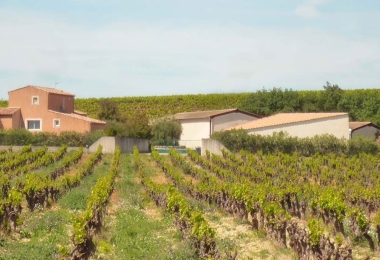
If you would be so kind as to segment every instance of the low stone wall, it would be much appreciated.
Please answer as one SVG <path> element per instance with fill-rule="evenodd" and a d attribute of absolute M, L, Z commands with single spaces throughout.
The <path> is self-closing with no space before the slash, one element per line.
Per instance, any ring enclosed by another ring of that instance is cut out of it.
<path fill-rule="evenodd" d="M 133 147 L 136 145 L 140 153 L 146 153 L 150 151 L 150 146 L 149 141 L 148 139 L 132 138 L 116 138 L 116 145 L 118 145 L 123 153 L 133 153 Z"/>
<path fill-rule="evenodd" d="M 149 140 L 145 139 L 131 138 L 106 137 L 102 137 L 88 148 L 90 152 L 95 152 L 100 144 L 103 148 L 103 153 L 109 153 L 113 154 L 117 145 L 118 146 L 120 147 L 122 153 L 132 153 L 133 151 L 133 147 L 136 145 L 139 150 L 140 153 L 145 153 L 149 152 L 150 145 L 149 144 Z"/>
<path fill-rule="evenodd" d="M 202 139 L 201 155 L 204 156 L 206 155 L 206 150 L 207 150 L 214 154 L 218 155 L 222 155 L 222 149 L 228 150 L 225 146 L 218 141 L 213 139 Z"/>

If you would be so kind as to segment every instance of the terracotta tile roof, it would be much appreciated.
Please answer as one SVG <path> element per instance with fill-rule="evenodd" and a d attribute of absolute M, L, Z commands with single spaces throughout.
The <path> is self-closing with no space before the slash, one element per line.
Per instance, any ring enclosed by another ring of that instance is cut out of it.
<path fill-rule="evenodd" d="M 49 92 L 47 93 L 57 94 L 69 96 L 76 96 L 70 93 L 66 92 L 65 92 L 61 90 L 53 88 L 37 86 L 29 85 L 27 85 L 27 86 L 10 91 L 8 92 L 11 92 L 25 88 L 30 87 L 38 89 L 44 91 Z"/>
<path fill-rule="evenodd" d="M 87 114 L 88 113 L 77 110 L 74 110 L 74 113 L 79 115 L 86 116 Z"/>
<path fill-rule="evenodd" d="M 191 119 L 195 119 L 210 118 L 232 112 L 240 112 L 245 114 L 254 116 L 258 118 L 261 118 L 261 116 L 256 115 L 242 111 L 238 109 L 234 108 L 232 109 L 213 110 L 203 111 L 189 112 L 185 112 L 177 113 L 173 115 L 167 116 L 154 120 L 151 121 L 153 122 L 158 121 L 162 119 L 169 118 L 174 118 L 178 120 Z"/>
<path fill-rule="evenodd" d="M 4 108 L 0 108 L 0 115 L 12 115 L 21 108 L 13 107 L 2 107 Z"/>
<path fill-rule="evenodd" d="M 226 129 L 224 130 L 241 129 L 255 129 L 273 126 L 284 125 L 294 123 L 309 121 L 328 118 L 345 115 L 349 115 L 346 113 L 280 113 L 275 115 L 274 115 L 257 120 Z"/>
<path fill-rule="evenodd" d="M 355 129 L 363 127 L 363 126 L 372 125 L 372 123 L 370 122 L 349 122 L 349 127 L 350 129 L 355 130 Z"/>
<path fill-rule="evenodd" d="M 50 112 L 65 116 L 66 116 L 78 119 L 86 121 L 93 123 L 104 124 L 106 124 L 106 122 L 99 120 L 88 117 L 73 113 L 67 114 L 69 113 L 63 113 L 51 110 L 47 110 Z"/>

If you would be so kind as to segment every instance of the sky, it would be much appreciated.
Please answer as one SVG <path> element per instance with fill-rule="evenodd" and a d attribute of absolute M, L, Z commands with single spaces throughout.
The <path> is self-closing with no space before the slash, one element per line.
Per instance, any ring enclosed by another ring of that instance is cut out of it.
<path fill-rule="evenodd" d="M 75 94 L 77 98 L 139 96 L 244 92 L 253 92 L 264 88 L 291 88 L 295 90 L 321 90 L 327 81 L 338 85 L 343 89 L 380 88 L 380 0 L 374 0 L 228 0 L 162 0 L 158 1 L 140 0 L 67 0 L 63 1 L 23 0 L 0 0 L 0 99 L 8 99 L 8 91 L 28 85 L 54 87 Z"/>

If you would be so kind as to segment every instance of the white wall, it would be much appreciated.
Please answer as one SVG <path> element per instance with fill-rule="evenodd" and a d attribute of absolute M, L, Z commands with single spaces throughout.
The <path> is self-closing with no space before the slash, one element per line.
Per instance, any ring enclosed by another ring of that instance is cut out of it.
<path fill-rule="evenodd" d="M 215 117 L 212 120 L 212 133 L 223 130 L 224 129 L 248 122 L 252 121 L 257 120 L 257 118 L 253 116 L 247 115 L 243 113 L 237 112 L 233 112 L 235 113 L 231 113 Z"/>
<path fill-rule="evenodd" d="M 367 137 L 373 138 L 375 141 L 376 134 L 378 131 L 379 130 L 372 126 L 365 126 L 365 127 L 355 130 L 352 133 L 352 138 L 353 138 L 358 135 L 361 135 Z"/>
<path fill-rule="evenodd" d="M 182 127 L 182 133 L 180 137 L 180 145 L 184 145 L 189 148 L 192 148 L 201 147 L 202 144 L 200 139 L 209 138 L 210 130 L 210 121 L 207 117 L 206 119 L 192 119 L 180 120 Z"/>
<path fill-rule="evenodd" d="M 349 139 L 349 123 L 348 115 L 343 115 L 330 118 L 321 119 L 301 122 L 297 123 L 293 123 L 285 125 L 274 126 L 256 129 L 252 129 L 248 130 L 248 133 L 251 134 L 272 135 L 274 132 L 278 132 L 282 131 L 286 132 L 291 136 L 296 136 L 302 138 L 308 137 L 312 137 L 316 135 L 331 134 L 339 138 L 345 137 L 343 138 Z"/>

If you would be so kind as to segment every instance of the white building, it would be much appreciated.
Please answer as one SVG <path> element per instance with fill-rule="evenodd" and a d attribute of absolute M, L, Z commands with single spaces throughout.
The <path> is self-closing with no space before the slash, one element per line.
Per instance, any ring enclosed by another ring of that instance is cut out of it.
<path fill-rule="evenodd" d="M 375 141 L 378 136 L 380 129 L 380 127 L 370 122 L 349 122 L 349 127 L 351 134 L 351 138 L 355 138 L 354 137 L 359 135 L 372 138 L 373 138 Z"/>
<path fill-rule="evenodd" d="M 235 126 L 241 124 L 259 119 L 261 117 L 257 115 L 235 109 L 226 109 L 222 110 L 214 110 L 206 111 L 190 112 L 178 113 L 166 118 L 172 118 L 176 119 L 180 121 L 182 126 L 182 133 L 179 142 L 180 145 L 184 145 L 188 148 L 194 148 L 201 147 L 201 140 L 207 138 L 215 132 L 223 130 L 227 128 Z"/>
<path fill-rule="evenodd" d="M 348 113 L 280 113 L 275 115 L 274 115 L 226 129 L 226 130 L 237 129 L 245 129 L 250 134 L 271 135 L 275 132 L 286 132 L 291 136 L 295 136 L 301 138 L 312 137 L 316 135 L 328 134 L 336 136 L 338 138 L 350 139 L 349 124 Z"/>

